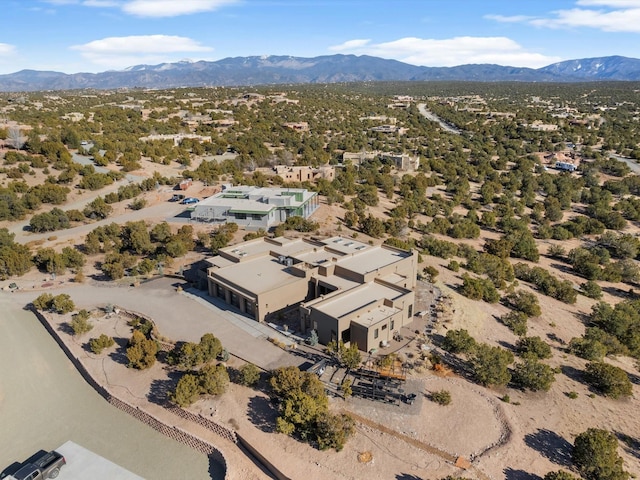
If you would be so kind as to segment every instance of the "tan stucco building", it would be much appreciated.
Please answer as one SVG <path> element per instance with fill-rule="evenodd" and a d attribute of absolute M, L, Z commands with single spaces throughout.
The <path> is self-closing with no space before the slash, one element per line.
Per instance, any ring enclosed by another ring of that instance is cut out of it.
<path fill-rule="evenodd" d="M 218 256 L 208 259 L 208 294 L 217 297 L 258 321 L 263 322 L 269 315 L 288 307 L 299 306 L 301 332 L 306 333 L 313 329 L 317 331 L 320 342 L 325 344 L 332 340 L 341 340 L 348 344 L 354 341 L 361 350 L 366 351 L 392 339 L 395 332 L 412 321 L 414 306 L 414 292 L 417 270 L 417 253 L 382 245 L 375 246 L 342 237 L 335 237 L 324 240 L 273 238 L 264 237 L 220 250 Z"/>

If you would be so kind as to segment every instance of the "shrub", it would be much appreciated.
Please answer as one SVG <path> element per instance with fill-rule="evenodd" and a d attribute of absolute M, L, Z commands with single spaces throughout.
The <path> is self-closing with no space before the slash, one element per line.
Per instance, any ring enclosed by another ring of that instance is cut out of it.
<path fill-rule="evenodd" d="M 590 428 L 576 437 L 572 453 L 572 460 L 583 478 L 587 480 L 625 480 L 629 478 L 629 474 L 622 469 L 623 459 L 617 454 L 618 442 L 615 436 L 611 433 L 603 429 Z"/>
<path fill-rule="evenodd" d="M 494 285 L 490 280 L 482 278 L 473 278 L 467 274 L 462 275 L 463 280 L 463 284 L 461 289 L 461 293 L 468 298 L 475 300 L 483 300 L 489 303 L 495 303 L 499 300 L 500 296 Z"/>
<path fill-rule="evenodd" d="M 450 404 L 452 400 L 450 392 L 446 390 L 442 390 L 431 393 L 430 398 L 432 401 L 440 405 L 445 406 Z"/>
<path fill-rule="evenodd" d="M 578 480 L 577 478 L 565 471 L 559 470 L 560 471 L 551 472 L 547 473 L 543 478 L 543 480 Z"/>
<path fill-rule="evenodd" d="M 150 368 L 155 362 L 158 349 L 157 343 L 151 339 L 147 339 L 143 333 L 135 329 L 131 338 L 129 341 L 129 346 L 126 351 L 126 355 L 129 362 L 128 367 L 142 370 L 143 369 Z"/>
<path fill-rule="evenodd" d="M 44 293 L 40 295 L 35 299 L 34 299 L 32 303 L 35 308 L 41 311 L 47 311 L 50 309 L 51 303 L 53 299 L 53 295 L 48 293 Z"/>
<path fill-rule="evenodd" d="M 500 317 L 500 321 L 517 335 L 522 336 L 526 335 L 528 327 L 527 326 L 527 315 L 521 312 L 517 311 L 512 311 L 506 314 L 505 314 Z"/>
<path fill-rule="evenodd" d="M 514 383 L 522 388 L 534 391 L 548 391 L 555 380 L 555 376 L 553 370 L 549 366 L 538 361 L 535 356 L 527 356 L 522 363 L 517 364 L 514 370 L 513 377 Z"/>
<path fill-rule="evenodd" d="M 536 337 L 521 337 L 516 344 L 516 352 L 521 356 L 532 355 L 538 359 L 544 359 L 552 357 L 551 347 L 539 337 L 535 336 Z"/>
<path fill-rule="evenodd" d="M 507 366 L 512 363 L 514 358 L 511 352 L 498 347 L 493 347 L 486 344 L 480 344 L 474 350 L 470 359 L 470 365 L 477 382 L 485 386 L 494 385 L 500 386 L 505 385 L 512 379 Z"/>
<path fill-rule="evenodd" d="M 443 341 L 442 348 L 452 353 L 469 353 L 475 348 L 476 342 L 474 338 L 470 336 L 467 330 L 463 329 L 457 330 L 448 330 Z"/>
<path fill-rule="evenodd" d="M 96 338 L 92 338 L 89 343 L 92 352 L 96 354 L 100 354 L 104 349 L 112 347 L 115 343 L 113 338 L 106 335 L 106 334 L 102 334 Z"/>
<path fill-rule="evenodd" d="M 347 440 L 355 431 L 355 423 L 352 417 L 346 414 L 334 414 L 327 412 L 318 417 L 316 439 L 320 450 L 324 450 L 332 448 L 338 451 L 342 450 Z"/>
<path fill-rule="evenodd" d="M 521 290 L 519 290 L 507 295 L 504 302 L 510 307 L 515 310 L 523 313 L 529 317 L 537 317 L 541 314 L 541 310 L 539 304 L 537 296 L 533 293 L 528 292 Z"/>
<path fill-rule="evenodd" d="M 571 339 L 569 346 L 569 352 L 581 358 L 592 361 L 600 361 L 607 353 L 607 347 L 597 340 L 578 337 Z"/>
<path fill-rule="evenodd" d="M 79 336 L 91 330 L 94 326 L 89 322 L 90 314 L 84 309 L 73 315 L 70 324 L 75 336 Z"/>
<path fill-rule="evenodd" d="M 170 397 L 174 403 L 181 407 L 186 407 L 198 400 L 200 393 L 200 385 L 197 376 L 192 374 L 185 374 L 179 380 L 175 390 Z"/>
<path fill-rule="evenodd" d="M 581 291 L 586 297 L 596 299 L 600 299 L 602 296 L 602 290 L 598 283 L 592 280 L 588 280 L 588 281 L 580 285 Z"/>
<path fill-rule="evenodd" d="M 247 363 L 239 369 L 238 374 L 239 383 L 245 386 L 253 386 L 257 384 L 260 378 L 260 370 L 255 365 L 251 363 Z"/>
<path fill-rule="evenodd" d="M 632 384 L 626 372 L 620 368 L 603 362 L 593 362 L 586 365 L 586 378 L 589 384 L 604 395 L 612 398 L 627 397 L 632 396 Z"/>
<path fill-rule="evenodd" d="M 208 364 L 201 369 L 198 375 L 202 393 L 213 395 L 219 395 L 225 392 L 229 383 L 229 376 L 226 367 L 221 364 L 216 365 Z"/>
<path fill-rule="evenodd" d="M 55 311 L 56 313 L 61 314 L 69 313 L 75 309 L 75 305 L 68 294 L 60 294 L 52 298 L 51 309 Z M 81 312 L 86 312 L 86 310 L 81 310 Z M 88 319 L 88 312 L 87 317 Z"/>

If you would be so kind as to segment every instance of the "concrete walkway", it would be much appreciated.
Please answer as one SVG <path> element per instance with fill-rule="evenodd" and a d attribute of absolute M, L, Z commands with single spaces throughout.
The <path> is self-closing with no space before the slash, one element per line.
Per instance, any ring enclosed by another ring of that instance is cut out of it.
<path fill-rule="evenodd" d="M 210 297 L 206 292 L 193 288 L 182 290 L 182 294 L 208 308 L 216 314 L 221 316 L 229 322 L 254 337 L 263 339 L 274 338 L 288 346 L 296 343 L 291 337 L 284 334 L 267 324 L 258 322 L 247 317 L 238 312 L 237 313 L 228 305 L 216 298 Z"/>

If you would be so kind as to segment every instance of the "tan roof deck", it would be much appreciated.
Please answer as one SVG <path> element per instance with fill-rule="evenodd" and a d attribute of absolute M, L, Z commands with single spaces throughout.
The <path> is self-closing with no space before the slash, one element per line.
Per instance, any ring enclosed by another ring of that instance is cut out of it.
<path fill-rule="evenodd" d="M 343 258 L 338 260 L 338 264 L 343 267 L 360 274 L 365 274 L 387 266 L 407 258 L 411 256 L 411 253 L 397 250 L 389 249 L 380 246 L 376 246 L 363 251 L 355 255 Z"/>
<path fill-rule="evenodd" d="M 335 318 L 341 318 L 361 308 L 375 303 L 382 299 L 388 299 L 393 300 L 404 295 L 404 291 L 400 289 L 391 287 L 375 282 L 369 282 L 359 287 L 353 288 L 337 296 L 327 298 L 313 305 L 318 310 L 326 314 Z"/>
<path fill-rule="evenodd" d="M 400 309 L 392 307 L 380 306 L 358 316 L 352 320 L 352 322 L 362 326 L 368 328 L 382 321 L 399 312 L 400 312 Z"/>
<path fill-rule="evenodd" d="M 211 272 L 213 276 L 242 287 L 242 288 L 257 295 L 270 291 L 276 288 L 302 281 L 307 282 L 305 278 L 292 274 L 289 267 L 278 262 L 277 258 L 267 255 L 250 260 L 233 264 L 229 267 Z"/>
<path fill-rule="evenodd" d="M 321 241 L 328 248 L 335 250 L 344 254 L 349 254 L 362 252 L 368 249 L 375 248 L 368 244 L 353 239 L 337 236 Z"/>

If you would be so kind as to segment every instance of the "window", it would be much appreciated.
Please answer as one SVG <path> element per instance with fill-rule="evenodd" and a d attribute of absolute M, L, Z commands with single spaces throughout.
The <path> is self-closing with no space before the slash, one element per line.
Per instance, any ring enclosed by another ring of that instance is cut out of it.
<path fill-rule="evenodd" d="M 350 327 L 342 332 L 341 337 L 342 342 L 345 343 L 345 344 L 350 342 Z"/>
<path fill-rule="evenodd" d="M 235 218 L 243 220 L 247 218 L 247 217 L 246 213 L 241 213 L 237 212 L 236 214 L 235 212 Z"/>
<path fill-rule="evenodd" d="M 413 304 L 412 304 L 410 305 L 409 306 L 408 312 L 408 316 L 410 319 L 413 315 Z"/>
<path fill-rule="evenodd" d="M 394 329 L 395 321 L 393 318 L 390 322 L 390 329 L 392 330 Z"/>
<path fill-rule="evenodd" d="M 387 329 L 387 325 L 383 325 L 381 328 L 383 331 Z"/>
<path fill-rule="evenodd" d="M 377 339 L 379 335 L 379 330 L 376 328 L 374 331 L 374 339 Z"/>
<path fill-rule="evenodd" d="M 252 214 L 251 216 L 252 220 L 260 220 L 262 219 L 262 215 L 258 214 Z"/>

